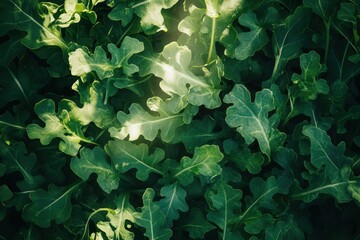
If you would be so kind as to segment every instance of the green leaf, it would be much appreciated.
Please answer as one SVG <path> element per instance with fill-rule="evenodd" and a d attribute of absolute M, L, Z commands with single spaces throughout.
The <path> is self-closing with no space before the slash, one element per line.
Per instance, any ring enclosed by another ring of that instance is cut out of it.
<path fill-rule="evenodd" d="M 251 12 L 244 14 L 239 17 L 239 21 L 240 25 L 245 26 L 251 30 L 247 32 L 242 32 L 238 34 L 239 46 L 235 48 L 235 55 L 236 59 L 240 60 L 244 60 L 252 56 L 261 49 L 268 43 L 269 39 L 265 31 L 265 29 L 260 26 L 255 13 Z"/>
<path fill-rule="evenodd" d="M 129 199 L 129 194 L 121 194 L 115 199 L 115 203 L 117 207 L 114 213 L 110 212 L 106 215 L 110 219 L 110 223 L 115 229 L 115 233 L 116 239 L 119 239 L 130 240 L 134 239 L 134 233 L 129 230 L 132 230 L 128 228 L 127 223 L 126 221 L 135 222 L 135 216 L 134 218 L 135 211 L 134 207 L 130 204 Z"/>
<path fill-rule="evenodd" d="M 23 177 L 23 181 L 17 181 L 17 186 L 22 190 L 31 190 L 35 189 L 41 185 L 44 181 L 43 176 L 39 175 L 35 175 L 34 167 L 35 167 L 37 159 L 34 153 L 28 153 L 23 142 L 14 142 L 8 145 L 0 139 L 0 155 L 2 159 L 2 163 L 6 166 L 6 173 L 20 172 Z"/>
<path fill-rule="evenodd" d="M 69 117 L 73 120 L 78 122 L 82 126 L 87 126 L 90 122 L 94 122 L 96 126 L 103 129 L 114 125 L 113 122 L 116 118 L 115 114 L 111 106 L 104 104 L 106 100 L 104 94 L 105 90 L 101 84 L 97 81 L 95 81 L 90 85 L 84 87 L 80 80 L 73 84 L 73 89 L 77 91 L 81 97 L 83 106 L 80 109 L 72 100 L 63 99 L 59 104 L 59 109 L 66 109 L 69 113 Z"/>
<path fill-rule="evenodd" d="M 55 138 L 60 138 L 59 149 L 63 152 L 71 156 L 75 156 L 81 146 L 80 141 L 92 143 L 90 140 L 86 139 L 78 123 L 71 120 L 67 111 L 63 111 L 59 117 L 55 110 L 55 104 L 53 100 L 48 99 L 44 99 L 36 104 L 34 110 L 41 120 L 45 123 L 45 127 L 41 127 L 36 124 L 29 124 L 26 129 L 28 135 L 30 139 L 39 139 L 42 145 L 47 145 Z"/>
<path fill-rule="evenodd" d="M 271 78 L 273 83 L 280 76 L 287 62 L 297 57 L 301 54 L 301 50 L 306 44 L 309 39 L 309 35 L 304 33 L 311 18 L 308 10 L 302 7 L 298 7 L 294 13 L 286 18 L 285 24 L 281 24 L 277 26 L 274 31 L 273 43 L 273 47 L 275 59 L 275 63 L 272 74 Z"/>
<path fill-rule="evenodd" d="M 227 184 L 222 180 L 217 181 L 214 186 L 207 194 L 211 202 L 208 204 L 211 206 L 211 210 L 209 212 L 206 217 L 209 221 L 214 223 L 223 231 L 221 235 L 221 239 L 233 239 L 230 237 L 233 233 L 232 232 L 233 230 L 231 226 L 230 221 L 235 219 L 238 215 L 234 212 L 239 212 L 240 208 L 240 201 L 242 197 L 242 191 L 238 189 L 233 188 Z"/>
<path fill-rule="evenodd" d="M 305 239 L 304 233 L 303 233 L 302 229 L 300 229 L 296 221 L 293 220 L 296 220 L 292 218 L 287 221 L 289 222 L 281 221 L 277 221 L 274 225 L 270 227 L 265 230 L 265 240 L 284 240 L 288 239 L 301 240 Z"/>
<path fill-rule="evenodd" d="M 142 198 L 143 200 L 143 206 L 140 213 L 139 212 L 135 213 L 136 224 L 146 229 L 145 234 L 150 240 L 163 240 L 170 239 L 172 235 L 172 231 L 165 227 L 165 217 L 164 213 L 159 205 L 153 201 L 155 193 L 152 189 L 149 188 L 145 190 Z"/>
<path fill-rule="evenodd" d="M 324 194 L 329 195 L 333 197 L 340 203 L 346 203 L 353 200 L 351 192 L 351 187 L 356 185 L 356 181 L 350 179 L 351 170 L 347 167 L 343 167 L 340 171 L 331 173 L 330 174 L 326 173 L 319 174 L 311 177 L 309 181 L 310 186 L 306 189 L 297 190 L 291 195 L 291 199 L 296 200 L 301 200 L 305 202 L 311 202 L 318 198 L 320 194 Z"/>
<path fill-rule="evenodd" d="M 209 177 L 213 178 L 221 174 L 222 168 L 217 164 L 223 159 L 223 155 L 217 145 L 204 145 L 196 148 L 192 159 L 186 156 L 181 159 L 180 164 L 175 170 L 173 177 L 177 179 L 181 184 L 185 186 L 189 184 L 194 181 L 194 176 L 200 176 L 200 175 Z"/>
<path fill-rule="evenodd" d="M 27 221 L 32 222 L 41 227 L 45 228 L 50 227 L 51 223 L 53 220 L 58 224 L 64 223 L 66 221 L 70 218 L 72 209 L 71 198 L 72 193 L 80 184 L 76 184 L 68 187 L 58 187 L 52 184 L 50 184 L 47 191 L 40 189 L 34 192 L 30 193 L 31 203 L 24 207 L 22 217 Z"/>
<path fill-rule="evenodd" d="M 201 120 L 193 120 L 190 124 L 184 125 L 178 128 L 176 132 L 175 136 L 171 143 L 177 143 L 182 142 L 189 153 L 193 152 L 195 147 L 199 147 L 206 144 L 210 141 L 215 140 L 223 133 L 221 132 L 215 132 L 214 130 L 216 122 L 214 119 L 207 115 Z"/>
<path fill-rule="evenodd" d="M 27 65 L 30 63 L 25 60 L 22 61 L 21 60 L 17 69 L 13 69 L 8 67 L 0 68 L 0 73 L 2 77 L 0 79 L 0 107 L 4 107 L 8 103 L 12 101 L 19 101 L 25 106 L 30 108 L 31 105 L 36 102 L 39 96 L 38 91 L 45 85 L 46 79 L 48 75 L 45 68 L 38 66 L 29 69 Z M 36 77 L 37 81 L 31 81 Z"/>
<path fill-rule="evenodd" d="M 337 18 L 343 21 L 348 22 L 356 26 L 357 26 L 356 7 L 353 3 L 349 2 L 342 2 L 340 6 L 340 8 L 337 13 Z"/>
<path fill-rule="evenodd" d="M 167 27 L 166 27 L 162 13 L 162 9 L 168 9 L 175 5 L 179 0 L 155 1 L 135 1 L 133 0 L 126 4 L 120 2 L 109 14 L 109 18 L 113 20 L 119 20 L 123 21 L 123 25 L 127 25 L 131 20 L 134 12 L 140 19 L 140 23 L 143 30 L 146 34 L 153 34 L 159 31 L 167 31 Z"/>
<path fill-rule="evenodd" d="M 173 226 L 173 221 L 179 219 L 180 215 L 179 216 L 179 211 L 186 212 L 190 209 L 189 208 L 186 202 L 186 191 L 177 183 L 173 183 L 173 184 L 162 187 L 160 191 L 160 195 L 163 197 L 158 203 L 161 208 L 165 214 L 165 226 L 169 228 Z"/>
<path fill-rule="evenodd" d="M 184 221 L 182 226 L 184 227 L 185 231 L 189 232 L 190 237 L 193 239 L 204 239 L 204 235 L 208 232 L 216 228 L 214 225 L 210 224 L 206 218 L 205 218 L 203 213 L 200 208 L 195 207 L 191 208 L 191 209 L 189 214 Z"/>
<path fill-rule="evenodd" d="M 114 74 L 114 69 L 121 68 L 123 72 L 127 75 L 131 75 L 140 70 L 137 66 L 133 64 L 129 64 L 128 61 L 131 56 L 144 50 L 144 44 L 137 39 L 126 36 L 121 45 L 119 49 L 112 43 L 107 44 L 108 50 L 112 57 L 108 60 L 107 54 L 103 48 L 99 46 L 96 47 L 93 54 L 89 53 L 88 49 L 79 48 L 74 51 L 69 53 L 69 62 L 71 70 L 71 74 L 74 76 L 83 76 L 93 71 L 97 73 L 98 77 L 102 80 L 106 78 L 112 77 Z"/>
<path fill-rule="evenodd" d="M 271 152 L 277 149 L 282 143 L 285 137 L 278 129 L 272 127 L 272 123 L 268 117 L 268 113 L 274 109 L 274 97 L 272 91 L 268 89 L 264 89 L 261 91 L 256 93 L 254 103 L 252 103 L 250 93 L 244 85 L 236 84 L 231 92 L 224 97 L 224 102 L 234 104 L 225 111 L 227 115 L 225 120 L 230 127 L 236 127 L 238 132 L 244 137 L 247 144 L 251 144 L 255 139 L 257 140 L 261 151 L 270 157 Z"/>
<path fill-rule="evenodd" d="M 261 153 L 257 152 L 258 153 L 252 153 L 249 148 L 243 148 L 245 147 L 240 148 L 236 142 L 230 139 L 228 139 L 223 142 L 224 151 L 226 154 L 226 159 L 228 159 L 235 163 L 235 164 L 239 169 L 243 171 L 247 170 L 249 173 L 254 174 L 258 174 L 261 170 L 265 160 Z"/>
<path fill-rule="evenodd" d="M 301 75 L 297 74 L 296 73 L 292 75 L 291 79 L 294 85 L 293 88 L 289 89 L 290 93 L 295 96 L 299 95 L 307 100 L 315 100 L 318 94 L 327 94 L 329 91 L 329 87 L 325 79 L 319 79 L 319 75 L 322 73 L 323 69 L 322 65 L 320 63 L 320 55 L 313 51 L 308 52 L 310 53 L 305 53 L 300 56 L 300 66 L 302 71 Z"/>
<path fill-rule="evenodd" d="M 326 172 L 329 173 L 336 171 L 338 171 L 342 168 L 351 164 L 352 160 L 344 155 L 345 147 L 346 147 L 344 142 L 340 143 L 337 147 L 333 145 L 330 138 L 327 133 L 323 130 L 315 126 L 307 125 L 309 126 L 304 126 L 303 130 L 303 134 L 309 138 L 311 143 L 311 162 L 316 168 L 320 169 L 324 167 Z"/>
<path fill-rule="evenodd" d="M 106 193 L 110 193 L 113 190 L 117 189 L 119 185 L 120 178 L 114 167 L 110 165 L 107 161 L 105 153 L 103 149 L 99 147 L 95 147 L 94 149 L 82 148 L 80 151 L 80 158 L 76 157 L 72 158 L 70 166 L 73 172 L 77 175 L 83 180 L 86 181 L 92 173 L 97 174 L 97 181 L 99 185 Z"/>
<path fill-rule="evenodd" d="M 149 155 L 148 148 L 146 144 L 142 143 L 138 145 L 124 140 L 114 140 L 108 142 L 105 146 L 105 150 L 112 160 L 116 168 L 119 172 L 124 173 L 134 168 L 137 169 L 136 176 L 139 180 L 146 181 L 152 172 L 163 175 L 160 163 L 164 158 L 165 154 L 163 150 L 159 148 L 156 148 L 153 153 Z"/>
<path fill-rule="evenodd" d="M 0 221 L 2 221 L 6 216 L 6 214 L 7 208 L 3 202 L 10 200 L 13 196 L 13 194 L 10 189 L 9 189 L 7 185 L 0 185 L 0 204 L 1 202 L 0 209 Z"/>
<path fill-rule="evenodd" d="M 320 0 L 316 1 L 308 0 L 303 0 L 303 2 L 304 6 L 309 8 L 315 13 L 322 18 L 325 22 L 329 22 L 337 6 L 338 0 L 334 0 L 330 2 L 326 0 Z"/>
<path fill-rule="evenodd" d="M 68 47 L 67 43 L 63 40 L 61 35 L 61 31 L 55 27 L 51 26 L 51 22 L 45 20 L 41 18 L 41 9 L 37 0 L 22 1 L 18 0 L 5 0 L 0 2 L 0 15 L 2 16 L 2 20 L 0 24 L 0 36 L 2 36 L 11 30 L 15 29 L 20 31 L 24 31 L 28 34 L 21 39 L 21 43 L 25 45 L 28 49 L 37 49 L 44 46 L 57 46 L 66 51 Z"/>
<path fill-rule="evenodd" d="M 288 194 L 291 182 L 287 178 L 282 176 L 277 179 L 273 176 L 270 176 L 265 182 L 262 178 L 256 177 L 251 180 L 249 184 L 250 190 L 253 196 L 247 198 L 247 203 L 245 208 L 240 217 L 235 221 L 246 224 L 245 229 L 248 233 L 259 233 L 263 228 L 267 227 L 273 221 L 273 217 L 268 214 L 264 214 L 263 209 L 275 210 L 279 204 L 273 200 L 274 196 L 278 194 Z"/>
<path fill-rule="evenodd" d="M 173 103 L 177 101 L 176 99 L 164 102 L 160 97 L 151 97 L 147 102 L 149 109 L 159 114 L 156 115 L 151 115 L 138 104 L 134 102 L 129 108 L 129 114 L 122 112 L 118 112 L 117 117 L 121 124 L 120 130 L 112 126 L 109 130 L 112 137 L 124 139 L 128 136 L 130 141 L 137 140 L 142 135 L 145 139 L 150 141 L 154 140 L 160 131 L 160 136 L 163 141 L 169 142 L 174 138 L 176 130 L 179 127 L 190 122 L 192 118 L 197 112 L 197 108 L 193 106 L 189 106 L 180 113 L 173 113 Z"/>
<path fill-rule="evenodd" d="M 0 202 L 8 201 L 8 200 L 12 198 L 13 194 L 10 189 L 9 189 L 7 185 L 1 185 L 0 188 Z"/>
<path fill-rule="evenodd" d="M 198 106 L 204 105 L 207 108 L 211 109 L 219 107 L 221 105 L 221 101 L 219 97 L 220 90 L 220 78 L 206 78 L 203 76 L 198 76 L 189 70 L 189 66 L 192 58 L 192 54 L 190 50 L 187 46 L 181 46 L 176 42 L 172 42 L 165 46 L 161 54 L 157 56 L 153 54 L 139 55 L 135 61 L 139 67 L 141 76 L 152 74 L 162 79 L 160 86 L 163 92 L 172 97 L 176 97 L 179 96 L 185 103 L 188 102 L 193 105 Z"/>

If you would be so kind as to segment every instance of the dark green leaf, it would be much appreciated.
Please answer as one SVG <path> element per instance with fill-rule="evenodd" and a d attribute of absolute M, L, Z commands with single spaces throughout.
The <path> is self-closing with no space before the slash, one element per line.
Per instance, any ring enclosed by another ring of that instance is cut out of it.
<path fill-rule="evenodd" d="M 97 181 L 99 185 L 106 193 L 110 193 L 113 190 L 117 189 L 119 185 L 120 178 L 114 167 L 108 163 L 105 153 L 103 149 L 99 147 L 95 147 L 94 149 L 82 148 L 80 151 L 80 158 L 76 157 L 72 158 L 70 166 L 73 172 L 77 175 L 83 180 L 87 180 L 92 173 L 97 174 Z"/>

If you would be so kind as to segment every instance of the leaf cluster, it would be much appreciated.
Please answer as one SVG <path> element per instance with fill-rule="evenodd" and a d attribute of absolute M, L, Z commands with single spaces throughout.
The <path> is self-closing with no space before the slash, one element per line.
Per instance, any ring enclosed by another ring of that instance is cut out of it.
<path fill-rule="evenodd" d="M 146 0 L 0 0 L 0 239 L 152 239 L 220 239 L 224 240 L 259 239 L 360 239 L 360 123 L 360 39 L 359 34 L 360 2 L 355 0 L 306 0 L 284 1 L 262 0 L 170 0 L 166 1 Z"/>

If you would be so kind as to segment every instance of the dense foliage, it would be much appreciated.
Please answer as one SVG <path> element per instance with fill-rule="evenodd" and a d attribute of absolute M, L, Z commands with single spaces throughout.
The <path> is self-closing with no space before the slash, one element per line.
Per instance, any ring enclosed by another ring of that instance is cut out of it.
<path fill-rule="evenodd" d="M 0 239 L 227 239 L 276 240 L 303 239 L 360 239 L 360 108 L 359 75 L 360 71 L 359 0 L 128 0 L 0 0 Z"/>

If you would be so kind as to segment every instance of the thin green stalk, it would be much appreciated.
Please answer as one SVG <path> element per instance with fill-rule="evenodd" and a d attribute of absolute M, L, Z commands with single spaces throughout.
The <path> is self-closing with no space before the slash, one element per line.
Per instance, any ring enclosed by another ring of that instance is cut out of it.
<path fill-rule="evenodd" d="M 84 239 L 87 232 L 88 227 L 90 220 L 93 216 L 99 212 L 104 211 L 105 211 L 115 214 L 115 211 L 113 209 L 107 208 L 100 208 L 98 209 L 92 213 L 91 213 L 86 222 L 84 231 L 82 236 L 81 239 L 82 240 Z"/>
<path fill-rule="evenodd" d="M 8 122 L 0 121 L 0 124 L 7 125 L 7 126 L 19 129 L 24 130 L 27 128 L 22 126 L 9 123 Z"/>
<path fill-rule="evenodd" d="M 208 64 L 210 63 L 212 56 L 213 49 L 214 47 L 215 39 L 216 23 L 216 17 L 212 17 L 212 23 L 211 38 L 209 50 L 208 54 L 207 63 Z"/>
<path fill-rule="evenodd" d="M 326 30 L 326 41 L 325 46 L 324 61 L 325 65 L 327 62 L 329 49 L 330 33 L 330 28 L 331 26 L 330 21 L 328 22 L 324 22 Z"/>

